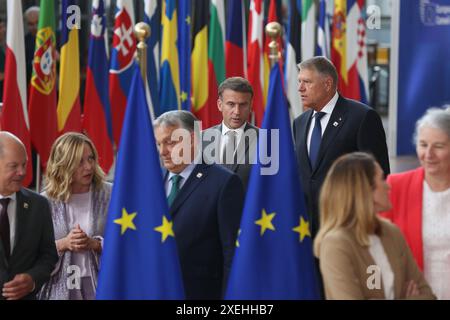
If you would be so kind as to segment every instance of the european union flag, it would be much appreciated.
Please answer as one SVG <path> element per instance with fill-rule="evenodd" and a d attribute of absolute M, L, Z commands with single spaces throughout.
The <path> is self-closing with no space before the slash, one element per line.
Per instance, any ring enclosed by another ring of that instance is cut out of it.
<path fill-rule="evenodd" d="M 97 294 L 97 299 L 183 299 L 184 295 L 180 268 L 176 250 L 173 230 L 163 185 L 162 174 L 149 112 L 146 101 L 143 83 L 138 66 L 135 67 L 120 143 L 111 202 L 109 208 L 105 234 L 104 248 L 101 261 Z"/>
<path fill-rule="evenodd" d="M 268 101 L 262 128 L 270 130 L 267 143 L 260 143 L 260 154 L 271 155 L 273 161 L 278 161 L 278 172 L 271 175 L 262 175 L 260 170 L 268 168 L 259 161 L 253 166 L 249 183 L 237 245 L 230 275 L 226 297 L 228 299 L 319 299 L 319 294 L 313 260 L 311 236 L 295 158 L 287 105 L 283 87 L 280 66 L 277 64 L 271 69 Z M 273 129 L 279 130 L 279 141 L 277 139 Z M 260 139 L 265 135 L 262 129 L 260 133 Z"/>
<path fill-rule="evenodd" d="M 189 111 L 191 110 L 191 48 L 190 40 L 191 30 L 191 1 L 179 1 L 179 6 L 178 27 L 179 35 L 178 44 L 179 56 L 180 72 L 180 89 L 181 109 Z"/>

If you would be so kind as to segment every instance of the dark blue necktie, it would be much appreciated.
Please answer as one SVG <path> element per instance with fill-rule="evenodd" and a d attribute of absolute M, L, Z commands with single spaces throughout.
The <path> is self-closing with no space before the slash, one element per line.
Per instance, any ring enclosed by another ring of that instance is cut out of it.
<path fill-rule="evenodd" d="M 3 198 L 1 199 L 0 200 L 1 207 L 0 214 L 0 236 L 2 241 L 5 254 L 6 258 L 9 259 L 11 250 L 10 247 L 10 226 L 9 219 L 7 211 L 8 203 L 9 205 L 10 198 Z"/>
<path fill-rule="evenodd" d="M 315 120 L 315 124 L 312 132 L 310 144 L 310 150 L 309 154 L 311 166 L 313 168 L 315 168 L 317 158 L 319 151 L 322 138 L 322 129 L 320 119 L 327 113 L 323 112 L 317 112 L 314 116 Z"/>

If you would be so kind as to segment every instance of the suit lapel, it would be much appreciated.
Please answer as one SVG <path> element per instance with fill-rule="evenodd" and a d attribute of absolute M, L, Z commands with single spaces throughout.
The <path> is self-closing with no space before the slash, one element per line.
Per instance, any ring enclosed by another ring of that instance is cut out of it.
<path fill-rule="evenodd" d="M 172 205 L 169 209 L 169 211 L 173 219 L 181 205 L 188 199 L 191 194 L 199 185 L 204 179 L 207 175 L 207 165 L 203 164 L 198 164 L 196 166 L 183 186 L 180 190 Z"/>
<path fill-rule="evenodd" d="M 17 202 L 16 207 L 16 223 L 15 232 L 14 247 L 11 256 L 11 258 L 19 247 L 21 243 L 21 239 L 23 238 L 24 234 L 23 229 L 26 225 L 26 221 L 29 216 L 29 212 L 31 209 L 30 205 L 30 201 L 28 201 L 28 197 L 23 194 L 22 190 L 16 193 L 16 198 Z"/>
<path fill-rule="evenodd" d="M 320 167 L 320 163 L 323 159 L 331 143 L 337 136 L 345 121 L 345 116 L 347 112 L 346 108 L 342 106 L 343 102 L 343 98 L 339 97 L 323 135 L 317 159 L 317 164 L 314 170 L 315 171 Z"/>
<path fill-rule="evenodd" d="M 300 159 L 304 168 L 308 168 L 308 171 L 311 172 L 312 170 L 309 158 L 308 150 L 307 145 L 308 134 L 311 123 L 312 116 L 313 114 L 313 110 L 311 109 L 307 111 L 306 111 L 304 117 L 300 119 L 302 120 L 300 123 L 300 128 L 298 128 L 299 132 L 298 136 L 304 138 L 299 139 L 299 148 L 298 152 L 299 152 Z"/>

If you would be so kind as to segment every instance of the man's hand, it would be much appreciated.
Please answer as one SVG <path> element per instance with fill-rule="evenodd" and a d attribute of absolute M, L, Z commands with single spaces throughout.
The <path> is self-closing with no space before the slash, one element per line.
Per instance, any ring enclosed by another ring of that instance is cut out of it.
<path fill-rule="evenodd" d="M 14 279 L 4 284 L 2 291 L 2 295 L 8 300 L 17 300 L 22 298 L 32 292 L 35 286 L 34 282 L 32 278 L 29 274 L 24 273 L 22 274 L 17 274 Z"/>

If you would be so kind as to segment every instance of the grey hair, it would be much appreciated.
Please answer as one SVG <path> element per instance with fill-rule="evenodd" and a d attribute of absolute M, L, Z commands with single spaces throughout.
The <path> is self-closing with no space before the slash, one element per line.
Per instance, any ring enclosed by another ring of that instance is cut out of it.
<path fill-rule="evenodd" d="M 16 136 L 10 132 L 6 131 L 0 131 L 0 158 L 4 156 L 5 140 L 15 141 L 13 142 L 21 146 L 25 152 L 26 154 L 26 150 L 25 146 L 21 140 Z"/>
<path fill-rule="evenodd" d="M 297 65 L 300 72 L 303 69 L 314 70 L 323 76 L 328 76 L 332 78 L 334 86 L 336 87 L 338 83 L 338 74 L 336 68 L 330 60 L 323 56 L 316 56 L 309 59 L 303 61 Z"/>
<path fill-rule="evenodd" d="M 158 118 L 154 120 L 153 125 L 155 127 L 180 127 L 189 131 L 194 132 L 195 121 L 199 121 L 191 112 L 183 110 L 176 110 L 174 111 L 169 111 L 162 114 Z"/>
<path fill-rule="evenodd" d="M 419 130 L 425 127 L 428 127 L 441 130 L 450 138 L 450 106 L 444 106 L 443 108 L 439 108 L 435 107 L 429 108 L 423 116 L 417 120 L 413 137 L 413 141 L 416 146 L 417 140 Z"/>
<path fill-rule="evenodd" d="M 37 6 L 33 6 L 29 7 L 24 13 L 24 16 L 27 17 L 28 17 L 28 15 L 34 12 L 38 13 L 39 15 L 40 11 L 40 8 Z"/>

